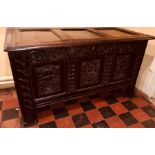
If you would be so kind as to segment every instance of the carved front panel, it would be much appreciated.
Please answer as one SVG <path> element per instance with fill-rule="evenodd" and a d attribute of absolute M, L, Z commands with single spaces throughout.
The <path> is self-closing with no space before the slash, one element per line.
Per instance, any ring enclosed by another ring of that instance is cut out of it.
<path fill-rule="evenodd" d="M 99 80 L 99 75 L 101 60 L 99 59 L 95 59 L 97 60 L 93 60 L 83 61 L 81 64 L 81 68 L 80 68 L 81 70 L 80 75 L 81 73 L 80 81 L 80 85 L 81 87 L 85 86 L 98 84 Z"/>
<path fill-rule="evenodd" d="M 113 78 L 114 81 L 117 80 L 125 79 L 128 78 L 130 70 L 129 71 L 131 64 L 131 60 L 132 56 L 131 54 L 129 55 L 123 55 L 117 56 L 117 58 L 114 71 Z"/>
<path fill-rule="evenodd" d="M 61 91 L 61 66 L 59 65 L 49 64 L 45 65 L 45 64 L 38 67 L 34 67 L 34 75 L 36 78 L 36 82 L 35 80 L 36 86 L 37 96 L 41 97 L 42 96 L 50 94 L 56 93 L 60 91 Z"/>
<path fill-rule="evenodd" d="M 33 91 L 35 96 L 35 98 L 39 98 L 47 96 L 55 95 L 55 97 L 60 95 L 66 91 L 65 83 L 66 79 L 66 71 L 67 65 L 66 67 L 67 50 L 69 49 L 65 48 L 61 48 L 55 47 L 56 48 L 52 48 L 38 49 L 29 51 L 26 53 L 27 57 L 27 60 L 32 69 L 31 70 L 31 75 Z"/>
<path fill-rule="evenodd" d="M 134 88 L 138 73 L 142 60 L 147 43 L 147 41 L 140 41 L 134 42 L 119 42 L 106 43 L 95 45 L 90 45 L 74 47 L 55 48 L 49 49 L 40 49 L 23 51 L 9 52 L 9 56 L 10 60 L 20 105 L 23 117 L 25 122 L 30 123 L 37 121 L 37 116 L 36 109 L 43 106 L 50 105 L 56 101 L 60 101 L 78 96 L 85 95 L 89 93 L 92 93 L 103 90 L 104 91 L 108 91 L 114 88 L 124 87 L 124 85 L 121 80 L 128 78 L 128 80 L 123 80 L 129 85 L 125 85 L 125 88 L 130 90 Z M 114 85 L 111 86 L 112 81 Z M 120 82 L 118 85 L 117 81 Z"/>

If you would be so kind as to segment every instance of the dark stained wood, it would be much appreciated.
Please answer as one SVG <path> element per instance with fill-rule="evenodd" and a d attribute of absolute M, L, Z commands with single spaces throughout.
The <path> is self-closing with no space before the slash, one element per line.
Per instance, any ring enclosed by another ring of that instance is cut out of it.
<path fill-rule="evenodd" d="M 64 101 L 81 96 L 102 92 L 103 93 L 111 90 L 120 88 L 124 90 L 129 96 L 133 96 L 136 81 L 145 51 L 148 40 L 155 39 L 153 36 L 145 35 L 119 28 L 53 28 L 55 29 L 47 28 L 9 28 L 7 31 L 5 45 L 5 51 L 8 52 L 9 57 L 19 101 L 25 125 L 30 125 L 35 123 L 38 121 L 37 116 L 37 111 L 38 109 L 49 105 L 56 104 L 61 101 Z"/>

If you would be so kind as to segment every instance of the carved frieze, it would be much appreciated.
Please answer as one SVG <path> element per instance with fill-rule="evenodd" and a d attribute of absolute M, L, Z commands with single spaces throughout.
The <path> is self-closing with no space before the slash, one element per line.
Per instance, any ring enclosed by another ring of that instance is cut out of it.
<path fill-rule="evenodd" d="M 27 53 L 27 57 L 29 62 L 33 63 L 47 61 L 56 61 L 61 60 L 65 58 L 65 48 L 54 48 L 50 49 L 40 49 L 31 51 Z"/>

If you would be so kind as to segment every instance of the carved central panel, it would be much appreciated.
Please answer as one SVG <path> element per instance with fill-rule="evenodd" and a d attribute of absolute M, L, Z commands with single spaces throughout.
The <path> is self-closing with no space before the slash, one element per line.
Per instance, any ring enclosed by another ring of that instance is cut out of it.
<path fill-rule="evenodd" d="M 117 56 L 117 58 L 114 72 L 113 79 L 113 80 L 117 80 L 124 79 L 128 78 L 129 73 L 130 69 L 129 71 L 130 68 L 132 55 L 119 55 L 121 56 Z"/>
<path fill-rule="evenodd" d="M 42 66 L 36 67 L 34 68 L 35 76 L 37 81 L 36 84 L 37 90 L 37 94 L 39 97 L 49 94 L 51 94 L 61 91 L 61 80 L 60 69 L 60 65 L 47 64 Z"/>
<path fill-rule="evenodd" d="M 87 86 L 97 84 L 99 81 L 99 73 L 101 60 L 97 59 L 95 60 L 83 61 L 81 64 L 81 73 L 80 82 L 80 86 Z"/>

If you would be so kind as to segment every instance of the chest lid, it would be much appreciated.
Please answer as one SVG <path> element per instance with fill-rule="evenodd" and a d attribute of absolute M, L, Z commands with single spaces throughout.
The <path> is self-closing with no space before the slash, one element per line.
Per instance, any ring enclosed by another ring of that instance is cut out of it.
<path fill-rule="evenodd" d="M 135 32 L 120 28 L 8 28 L 6 33 L 5 46 L 4 50 L 8 52 L 11 51 L 23 50 L 39 48 L 54 47 L 59 47 L 68 46 L 79 45 L 84 44 L 101 42 L 118 41 L 123 41 L 142 40 L 146 40 L 155 39 L 155 37 Z"/>

